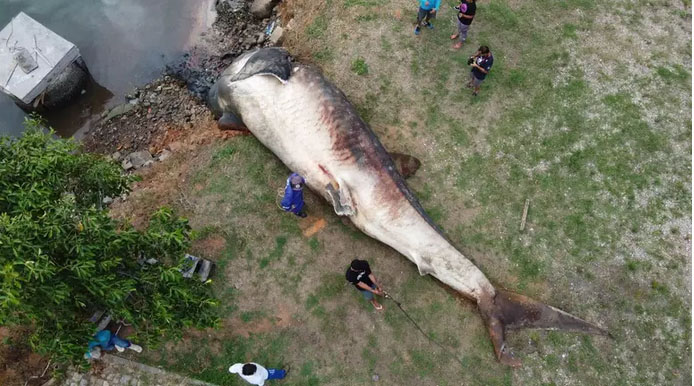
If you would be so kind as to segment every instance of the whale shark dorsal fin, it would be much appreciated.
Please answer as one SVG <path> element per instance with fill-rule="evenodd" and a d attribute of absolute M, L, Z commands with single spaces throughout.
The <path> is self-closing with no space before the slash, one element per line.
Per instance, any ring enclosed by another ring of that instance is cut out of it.
<path fill-rule="evenodd" d="M 258 50 L 249 54 L 248 58 L 242 68 L 235 74 L 231 77 L 231 81 L 239 81 L 257 75 L 269 75 L 277 78 L 280 82 L 285 83 L 289 80 L 292 70 L 291 58 L 286 50 L 275 47 Z"/>
<path fill-rule="evenodd" d="M 396 169 L 400 174 L 404 178 L 408 178 L 415 175 L 415 174 L 421 165 L 421 161 L 412 155 L 395 152 L 388 152 L 395 165 Z"/>

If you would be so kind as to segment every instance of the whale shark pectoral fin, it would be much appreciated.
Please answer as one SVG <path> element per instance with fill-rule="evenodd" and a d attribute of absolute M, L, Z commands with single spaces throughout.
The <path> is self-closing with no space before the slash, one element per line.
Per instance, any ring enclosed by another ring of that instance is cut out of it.
<path fill-rule="evenodd" d="M 342 190 L 337 182 L 333 182 L 327 184 L 325 188 L 327 193 L 330 197 L 335 211 L 337 215 L 344 216 L 352 216 L 356 213 L 353 208 L 347 193 Z"/>
<path fill-rule="evenodd" d="M 224 112 L 220 119 L 217 122 L 219 130 L 228 130 L 249 131 L 245 125 L 241 119 L 234 114 L 230 112 Z"/>

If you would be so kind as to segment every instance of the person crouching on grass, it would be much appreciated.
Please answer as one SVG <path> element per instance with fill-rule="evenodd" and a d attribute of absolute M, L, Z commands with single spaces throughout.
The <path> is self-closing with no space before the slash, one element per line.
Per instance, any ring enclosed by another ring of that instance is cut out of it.
<path fill-rule="evenodd" d="M 384 296 L 384 293 L 375 277 L 371 272 L 369 264 L 366 260 L 355 259 L 351 263 L 346 273 L 346 279 L 356 287 L 362 294 L 365 299 L 371 302 L 374 307 L 378 310 L 382 310 L 383 306 L 374 298 L 374 295 Z"/>
<path fill-rule="evenodd" d="M 493 64 L 493 57 L 488 47 L 486 46 L 481 46 L 475 54 L 467 60 L 471 68 L 470 79 L 466 87 L 473 88 L 473 97 L 479 94 L 480 87 L 490 70 Z"/>
<path fill-rule="evenodd" d="M 296 173 L 292 173 L 288 178 L 286 182 L 284 195 L 280 205 L 284 211 L 291 212 L 297 216 L 303 218 L 308 217 L 304 209 L 303 188 L 305 181 L 303 177 Z"/>
<path fill-rule="evenodd" d="M 421 29 L 420 29 L 423 19 L 425 22 L 425 26 L 431 29 L 435 28 L 434 27 L 429 20 L 433 17 L 435 17 L 440 5 L 440 0 L 420 0 L 420 6 L 418 12 L 416 25 L 414 31 L 415 35 L 419 35 Z"/>

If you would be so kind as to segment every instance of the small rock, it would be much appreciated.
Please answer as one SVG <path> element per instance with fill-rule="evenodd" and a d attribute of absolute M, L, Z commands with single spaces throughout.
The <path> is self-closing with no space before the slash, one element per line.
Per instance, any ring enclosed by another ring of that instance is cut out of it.
<path fill-rule="evenodd" d="M 183 147 L 183 143 L 179 141 L 175 141 L 168 144 L 168 148 L 173 152 L 177 152 L 181 150 Z"/>
<path fill-rule="evenodd" d="M 262 44 L 265 40 L 266 35 L 263 33 L 259 33 L 257 36 L 256 40 L 256 44 Z"/>
<path fill-rule="evenodd" d="M 124 170 L 127 171 L 133 168 L 132 162 L 131 164 L 128 160 L 123 160 L 121 165 Z"/>
<path fill-rule="evenodd" d="M 159 161 L 163 161 L 170 157 L 172 153 L 171 151 L 164 149 L 160 155 L 159 155 L 158 159 Z"/>
<path fill-rule="evenodd" d="M 153 160 L 148 160 L 150 161 L 146 161 L 142 166 L 143 167 L 147 167 L 151 166 L 154 162 Z"/>
<path fill-rule="evenodd" d="M 109 111 L 104 119 L 107 121 L 114 118 L 122 115 L 125 114 L 134 108 L 134 105 L 127 103 L 125 103 L 115 107 Z"/>
<path fill-rule="evenodd" d="M 132 105 L 137 105 L 139 103 L 139 99 L 137 98 L 132 98 L 134 99 L 130 99 L 128 103 Z"/>
<path fill-rule="evenodd" d="M 105 196 L 102 201 L 103 204 L 107 205 L 113 202 L 113 199 L 111 197 L 107 196 Z"/>
<path fill-rule="evenodd" d="M 273 32 L 270 37 L 270 42 L 274 45 L 278 44 L 281 41 L 282 37 L 284 31 L 282 27 L 278 26 L 277 26 Z"/>
<path fill-rule="evenodd" d="M 82 95 L 86 94 L 87 91 L 84 89 L 82 89 L 80 93 Z"/>
<path fill-rule="evenodd" d="M 254 0 L 250 8 L 250 13 L 257 18 L 262 19 L 269 17 L 272 13 L 273 9 L 278 2 L 278 0 Z"/>
<path fill-rule="evenodd" d="M 110 158 L 115 161 L 120 161 L 122 157 L 122 154 L 118 151 L 117 151 L 112 154 L 111 154 Z"/>
<path fill-rule="evenodd" d="M 147 162 L 152 160 L 152 155 L 146 149 L 141 151 L 133 152 L 128 155 L 125 160 L 132 164 L 133 168 L 138 168 L 142 166 Z"/>

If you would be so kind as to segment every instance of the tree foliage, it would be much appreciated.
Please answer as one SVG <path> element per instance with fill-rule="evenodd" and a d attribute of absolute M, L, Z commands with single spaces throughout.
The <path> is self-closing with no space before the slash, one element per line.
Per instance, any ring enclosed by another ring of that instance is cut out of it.
<path fill-rule="evenodd" d="M 182 328 L 191 326 L 206 327 L 216 325 L 215 302 L 204 283 L 183 279 L 177 267 L 190 242 L 190 229 L 185 219 L 178 218 L 169 210 L 164 208 L 154 213 L 147 229 L 139 231 L 127 224 L 114 221 L 100 205 L 104 196 L 116 197 L 128 191 L 132 179 L 122 175 L 117 165 L 99 156 L 80 152 L 77 144 L 73 140 L 56 139 L 40 130 L 38 121 L 28 120 L 26 133 L 19 139 L 0 138 L 0 325 L 23 325 L 33 327 L 30 342 L 35 351 L 53 356 L 55 360 L 65 362 L 80 359 L 96 326 L 87 320 L 95 310 L 106 310 L 116 320 L 123 319 L 135 326 L 137 339 L 145 343 L 151 343 L 164 334 L 180 334 Z M 156 259 L 160 263 L 153 264 L 143 263 L 148 259 Z"/>

